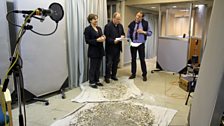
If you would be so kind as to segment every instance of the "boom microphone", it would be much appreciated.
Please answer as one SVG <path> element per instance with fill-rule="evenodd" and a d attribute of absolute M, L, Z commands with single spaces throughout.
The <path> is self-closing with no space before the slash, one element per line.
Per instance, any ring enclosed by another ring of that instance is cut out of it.
<path fill-rule="evenodd" d="M 31 10 L 15 10 L 12 12 L 16 13 L 29 14 L 34 13 L 30 16 L 36 16 L 34 15 L 41 16 L 46 16 L 44 17 L 48 16 L 57 23 L 62 19 L 64 15 L 64 11 L 62 6 L 58 3 L 52 3 L 49 7 L 49 9 L 44 9 L 40 8 L 36 9 L 37 10 L 33 13 L 33 11 Z"/>
<path fill-rule="evenodd" d="M 41 16 L 49 16 L 53 14 L 53 10 L 48 10 L 40 8 L 38 8 L 34 13 L 32 16 L 36 15 Z M 33 11 L 31 10 L 15 10 L 12 12 L 16 13 L 29 14 L 33 13 Z"/>

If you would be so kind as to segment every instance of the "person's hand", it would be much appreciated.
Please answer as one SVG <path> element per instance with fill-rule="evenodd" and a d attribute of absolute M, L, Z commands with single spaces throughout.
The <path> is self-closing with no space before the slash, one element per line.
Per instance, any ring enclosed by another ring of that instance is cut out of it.
<path fill-rule="evenodd" d="M 102 37 L 98 37 L 100 38 L 97 38 L 97 42 L 103 42 L 103 41 Z"/>
<path fill-rule="evenodd" d="M 137 33 L 146 34 L 145 30 L 144 32 L 143 29 L 139 29 L 138 28 Z"/>
<path fill-rule="evenodd" d="M 122 34 L 120 38 L 125 38 L 124 34 L 123 36 Z"/>
<path fill-rule="evenodd" d="M 106 40 L 106 36 L 104 35 L 100 36 L 103 37 L 104 40 Z"/>
<path fill-rule="evenodd" d="M 120 40 L 114 40 L 115 45 L 116 44 L 122 41 Z M 121 39 L 126 37 L 123 35 L 122 34 L 120 38 L 121 38 Z"/>
<path fill-rule="evenodd" d="M 102 36 L 98 38 L 97 37 L 97 42 L 104 42 L 106 38 L 104 35 Z"/>
<path fill-rule="evenodd" d="M 115 40 L 114 41 L 115 45 L 116 44 L 120 42 L 121 41 Z"/>
<path fill-rule="evenodd" d="M 106 39 L 106 36 L 104 35 L 101 36 L 103 40 L 104 43 Z"/>

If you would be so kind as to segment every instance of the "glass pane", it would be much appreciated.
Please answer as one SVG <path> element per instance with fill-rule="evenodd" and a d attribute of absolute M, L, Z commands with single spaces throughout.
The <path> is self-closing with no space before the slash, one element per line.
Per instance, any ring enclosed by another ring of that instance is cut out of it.
<path fill-rule="evenodd" d="M 192 18 L 193 16 L 192 21 L 192 25 L 193 23 L 192 28 L 192 36 L 200 38 L 202 38 L 203 30 L 203 26 L 205 22 L 205 16 L 206 6 L 204 5 L 194 5 L 193 7 Z"/>
<path fill-rule="evenodd" d="M 166 36 L 166 8 L 165 7 L 161 7 L 161 25 L 160 36 Z"/>
<path fill-rule="evenodd" d="M 178 37 L 189 36 L 188 33 L 189 35 L 190 17 L 190 5 L 189 3 L 186 3 L 182 4 L 175 4 L 163 5 L 161 8 L 161 36 Z"/>

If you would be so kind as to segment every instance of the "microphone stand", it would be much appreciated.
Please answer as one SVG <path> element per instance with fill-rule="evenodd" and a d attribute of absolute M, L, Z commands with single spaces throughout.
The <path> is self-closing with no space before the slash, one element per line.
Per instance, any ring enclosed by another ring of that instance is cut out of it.
<path fill-rule="evenodd" d="M 22 60 L 20 56 L 19 55 L 19 59 L 16 61 L 15 65 L 14 65 L 9 73 L 9 76 L 12 72 L 14 76 L 14 81 L 15 89 L 17 93 L 18 106 L 19 110 L 19 126 L 24 126 L 24 116 L 25 118 L 25 122 L 26 120 L 25 106 L 24 97 L 24 84 L 22 72 Z M 26 31 L 25 29 L 22 29 L 22 33 L 21 35 L 16 42 L 19 43 L 22 37 Z M 15 62 L 16 58 L 17 57 L 13 57 L 10 59 L 12 63 Z M 22 111 L 22 102 L 23 104 L 24 110 L 24 114 Z M 14 52 L 17 51 L 15 48 Z M 23 98 L 23 102 L 22 100 Z M 26 123 L 25 124 L 26 126 Z"/>
<path fill-rule="evenodd" d="M 19 60 L 17 61 L 13 67 L 11 72 L 13 72 L 15 82 L 14 82 L 16 86 L 15 86 L 16 88 L 15 89 L 17 93 L 17 97 L 19 110 L 19 126 L 24 126 L 24 118 L 25 120 L 25 126 L 26 126 L 26 119 L 25 104 L 25 100 L 24 87 L 24 83 L 22 71 L 22 59 L 19 55 Z M 28 24 L 24 26 L 24 29 L 22 29 L 22 33 L 17 42 L 18 44 L 25 33 L 26 31 L 27 30 L 32 30 L 33 26 Z M 45 102 L 45 105 L 48 105 L 49 104 L 48 100 L 43 100 L 35 98 L 33 98 L 33 100 L 38 101 Z M 15 57 L 14 57 L 11 59 L 12 63 L 15 61 Z M 24 112 L 22 112 L 22 111 L 22 104 L 23 102 Z M 29 18 L 27 22 L 30 23 L 30 19 Z M 27 16 L 24 16 L 26 21 Z"/>
<path fill-rule="evenodd" d="M 20 41 L 26 30 L 30 30 L 36 34 L 45 36 L 53 34 L 56 30 L 58 25 L 58 23 L 63 17 L 64 13 L 63 9 L 61 5 L 57 3 L 52 3 L 49 7 L 53 12 L 51 13 L 54 13 L 50 16 L 52 20 L 54 20 L 56 23 L 57 24 L 55 29 L 52 33 L 48 34 L 41 34 L 32 30 L 33 26 L 26 23 L 30 23 L 32 17 L 37 19 L 43 22 L 45 16 L 46 18 L 47 14 L 47 11 L 46 13 L 42 13 L 44 14 L 42 18 L 36 17 L 35 16 L 35 11 L 37 10 L 31 11 L 32 12 L 28 15 L 24 15 L 23 17 L 25 18 L 22 26 L 16 24 L 12 22 L 8 19 L 8 15 L 12 13 L 17 13 L 17 11 L 11 11 L 8 13 L 7 13 L 6 17 L 9 23 L 22 28 L 20 30 L 19 32 L 19 35 L 16 42 L 16 47 L 12 56 L 11 60 L 11 64 L 6 75 L 6 78 L 4 78 L 3 89 L 3 91 L 4 93 L 8 85 L 9 79 L 8 77 L 13 73 L 14 74 L 14 78 L 15 90 L 17 93 L 18 100 L 19 114 L 19 126 L 24 126 L 24 119 L 25 121 L 25 126 L 26 126 L 26 118 L 25 103 L 24 88 L 24 84 L 22 70 L 22 58 L 21 58 L 19 53 L 20 53 L 19 47 Z M 43 100 L 35 98 L 33 98 L 33 100 L 38 101 L 45 102 L 45 105 L 48 105 L 49 103 L 47 100 Z M 25 113 L 22 112 L 22 104 L 23 102 L 24 112 Z M 64 96 L 63 94 L 62 99 Z M 42 12 L 44 12 L 43 9 Z M 25 115 L 24 117 L 23 114 Z"/>
<path fill-rule="evenodd" d="M 24 83 L 22 71 L 22 59 L 19 55 L 19 59 L 16 63 L 14 67 L 13 65 L 12 71 L 14 76 L 15 89 L 17 93 L 17 97 L 19 112 L 19 126 L 24 126 L 24 120 L 25 122 L 25 126 L 26 126 L 26 119 L 25 104 L 24 87 Z M 26 31 L 27 30 L 33 29 L 31 25 L 27 25 L 23 27 L 25 28 L 24 29 L 22 29 L 22 33 L 20 37 L 19 35 L 18 41 L 17 39 L 16 44 L 18 44 L 22 38 Z M 12 60 L 12 64 L 14 62 L 15 58 L 16 57 L 12 57 L 11 62 Z M 22 112 L 22 105 L 23 103 L 24 111 L 25 112 Z M 29 18 L 27 22 L 30 23 L 30 19 Z M 24 16 L 26 20 L 26 18 L 28 17 Z M 15 48 L 14 53 L 16 50 Z M 18 50 L 19 51 L 20 53 L 20 50 Z M 17 48 L 19 49 L 19 47 Z"/>

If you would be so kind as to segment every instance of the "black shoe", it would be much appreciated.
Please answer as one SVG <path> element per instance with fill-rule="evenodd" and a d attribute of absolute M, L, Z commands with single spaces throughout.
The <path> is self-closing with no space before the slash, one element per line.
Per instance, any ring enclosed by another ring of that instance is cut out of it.
<path fill-rule="evenodd" d="M 98 86 L 104 86 L 102 83 L 98 82 L 95 84 Z"/>
<path fill-rule="evenodd" d="M 96 89 L 98 88 L 97 85 L 94 84 L 90 84 L 89 86 Z"/>
<path fill-rule="evenodd" d="M 109 78 L 105 78 L 105 80 L 103 80 L 107 83 L 111 83 L 110 82 Z"/>
<path fill-rule="evenodd" d="M 132 74 L 129 78 L 130 79 L 134 79 L 135 77 L 136 76 Z"/>
<path fill-rule="evenodd" d="M 112 80 L 117 81 L 118 81 L 118 78 L 116 77 L 111 77 Z"/>
<path fill-rule="evenodd" d="M 145 76 L 143 76 L 143 81 L 147 81 L 147 77 Z"/>

